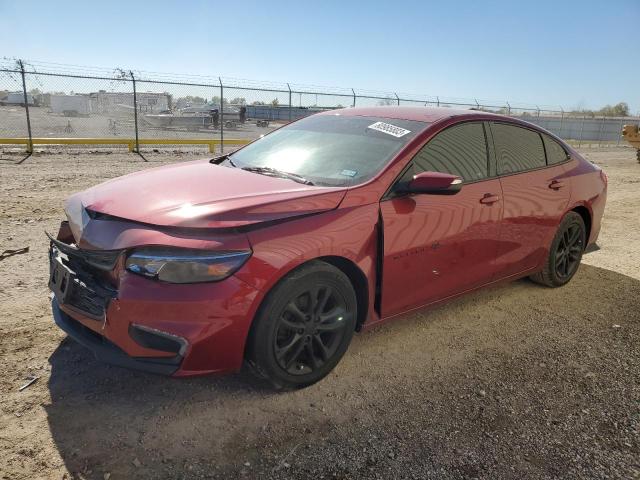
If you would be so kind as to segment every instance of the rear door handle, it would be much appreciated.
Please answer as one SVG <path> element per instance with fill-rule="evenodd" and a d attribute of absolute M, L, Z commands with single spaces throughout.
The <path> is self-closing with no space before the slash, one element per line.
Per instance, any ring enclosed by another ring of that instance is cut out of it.
<path fill-rule="evenodd" d="M 497 195 L 487 193 L 480 199 L 480 203 L 485 204 L 492 204 L 499 201 L 500 197 Z"/>
<path fill-rule="evenodd" d="M 549 188 L 555 190 L 559 190 L 559 189 L 564 187 L 564 183 L 562 181 L 554 180 L 549 184 Z"/>

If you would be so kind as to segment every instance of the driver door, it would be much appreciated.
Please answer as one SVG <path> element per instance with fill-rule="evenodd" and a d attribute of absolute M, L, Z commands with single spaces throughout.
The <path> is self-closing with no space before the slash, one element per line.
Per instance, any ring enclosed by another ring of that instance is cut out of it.
<path fill-rule="evenodd" d="M 502 192 L 499 180 L 491 177 L 494 170 L 489 158 L 483 122 L 468 122 L 446 128 L 426 144 L 412 160 L 406 172 L 399 181 L 409 181 L 415 174 L 425 171 L 434 171 L 459 175 L 464 181 L 461 191 L 453 195 L 430 194 L 390 195 L 380 203 L 384 237 L 383 255 L 381 312 L 383 317 L 395 315 L 448 297 L 490 282 L 493 278 L 499 243 L 499 233 L 503 210 Z"/>

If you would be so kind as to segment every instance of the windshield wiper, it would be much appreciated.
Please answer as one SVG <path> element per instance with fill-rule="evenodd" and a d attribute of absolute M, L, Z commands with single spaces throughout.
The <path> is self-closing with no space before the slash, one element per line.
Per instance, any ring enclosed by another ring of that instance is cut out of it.
<path fill-rule="evenodd" d="M 219 165 L 225 161 L 228 161 L 231 166 L 235 168 L 239 167 L 238 166 L 231 158 L 230 154 L 225 154 L 220 156 L 219 156 L 212 159 L 209 163 Z"/>
<path fill-rule="evenodd" d="M 289 179 L 303 184 L 312 186 L 314 183 L 307 179 L 299 175 L 291 173 L 278 170 L 271 167 L 242 167 L 242 171 L 243 170 L 255 173 L 273 176 Z"/>

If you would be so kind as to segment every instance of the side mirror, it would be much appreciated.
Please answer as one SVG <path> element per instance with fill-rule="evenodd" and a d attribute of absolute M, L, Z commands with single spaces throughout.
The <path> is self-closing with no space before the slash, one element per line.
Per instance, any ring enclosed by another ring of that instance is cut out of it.
<path fill-rule="evenodd" d="M 450 195 L 458 193 L 462 187 L 462 179 L 455 175 L 445 173 L 433 172 L 422 172 L 414 176 L 412 180 L 408 183 L 403 191 L 409 193 L 416 193 Z"/>

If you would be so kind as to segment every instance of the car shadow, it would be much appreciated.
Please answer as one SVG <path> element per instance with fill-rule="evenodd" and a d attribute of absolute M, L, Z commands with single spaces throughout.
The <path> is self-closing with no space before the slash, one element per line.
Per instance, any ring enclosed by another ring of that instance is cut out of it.
<path fill-rule="evenodd" d="M 157 469 L 141 469 L 138 475 L 131 475 L 132 460 L 145 458 L 145 452 L 139 446 L 141 436 L 153 432 L 157 420 L 163 418 L 168 411 L 174 419 L 181 410 L 187 411 L 202 408 L 208 411 L 214 410 L 217 403 L 242 402 L 246 399 L 263 399 L 277 394 L 267 383 L 256 378 L 245 367 L 241 372 L 225 376 L 207 376 L 178 379 L 112 366 L 98 361 L 89 350 L 67 337 L 63 340 L 50 357 L 51 373 L 48 384 L 52 404 L 45 406 L 52 437 L 56 447 L 73 478 L 102 479 L 104 472 L 110 472 L 117 478 L 146 478 L 157 474 Z M 193 425 L 194 436 L 199 428 Z M 127 461 L 118 461 L 119 454 Z M 104 452 L 109 452 L 109 458 L 105 459 Z"/>
<path fill-rule="evenodd" d="M 123 369 L 98 362 L 88 350 L 68 338 L 63 340 L 50 357 L 51 373 L 48 385 L 51 403 L 45 406 L 52 438 L 66 468 L 71 472 L 80 472 L 84 478 L 103 478 L 103 472 L 109 471 L 116 478 L 166 477 L 166 469 L 162 464 L 186 465 L 199 442 L 205 442 L 213 457 L 223 455 L 231 459 L 248 449 L 241 437 L 248 429 L 259 430 L 260 421 L 248 425 L 236 424 L 236 410 L 233 421 L 229 419 L 229 406 L 249 416 L 253 412 L 262 412 L 265 417 L 287 409 L 300 411 L 300 398 L 307 402 L 320 392 L 327 397 L 344 395 L 350 389 L 343 385 L 338 395 L 331 391 L 346 377 L 325 383 L 314 392 L 277 393 L 245 371 L 224 377 L 203 377 L 176 379 Z M 498 298 L 502 301 L 511 297 L 515 302 L 532 297 L 548 298 L 549 306 L 562 305 L 565 296 L 585 302 L 600 302 L 608 296 L 615 302 L 623 302 L 614 293 L 622 284 L 637 292 L 640 281 L 611 271 L 583 264 L 575 282 L 581 287 L 598 288 L 597 294 L 588 296 L 561 289 L 546 289 L 526 279 L 485 289 L 434 309 L 441 320 L 456 316 L 460 309 L 472 309 L 482 302 Z M 366 358 L 362 361 L 374 369 L 380 361 L 373 353 L 367 358 L 367 342 L 383 343 L 386 337 L 398 347 L 416 333 L 415 325 L 425 321 L 424 317 L 409 314 L 406 319 L 390 323 L 356 339 L 355 352 L 347 352 L 346 361 L 350 355 Z M 215 428 L 225 429 L 225 437 L 236 438 L 231 446 L 220 444 Z M 162 428 L 168 420 L 176 424 L 176 438 L 163 437 L 174 430 Z M 640 307 L 637 299 L 626 299 L 636 307 Z M 300 440 L 292 437 L 288 439 L 293 447 Z M 143 461 L 144 466 L 135 465 L 138 458 Z M 269 406 L 263 409 L 264 401 L 269 401 Z"/>

